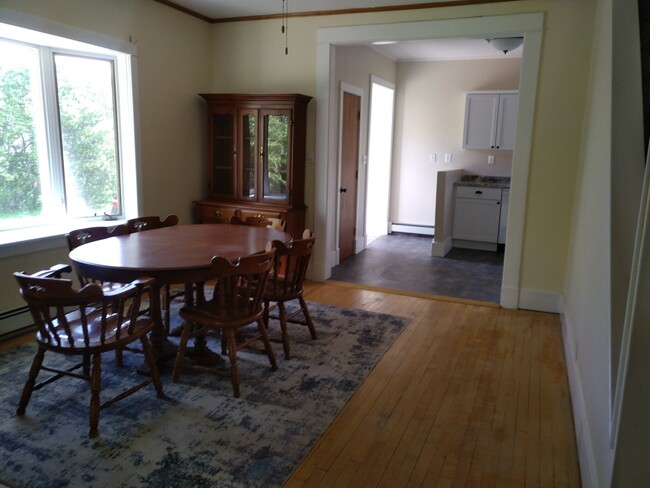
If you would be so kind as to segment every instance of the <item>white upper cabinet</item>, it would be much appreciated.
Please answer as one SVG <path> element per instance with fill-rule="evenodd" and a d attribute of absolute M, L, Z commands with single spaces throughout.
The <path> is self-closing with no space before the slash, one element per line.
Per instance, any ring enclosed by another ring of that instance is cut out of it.
<path fill-rule="evenodd" d="M 489 149 L 512 150 L 515 142 L 516 122 L 518 103 L 518 92 L 493 92 L 485 93 L 473 92 L 466 95 L 465 121 L 463 141 L 463 149 Z"/>

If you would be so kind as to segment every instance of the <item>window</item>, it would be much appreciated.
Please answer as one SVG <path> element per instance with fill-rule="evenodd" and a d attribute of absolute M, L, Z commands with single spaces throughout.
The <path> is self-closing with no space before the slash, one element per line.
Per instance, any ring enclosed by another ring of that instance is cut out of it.
<path fill-rule="evenodd" d="M 28 30 L 0 24 L 0 231 L 69 222 L 73 219 L 125 218 L 131 179 L 135 180 L 135 162 L 133 104 L 131 97 L 130 55 Z M 131 193 L 131 200 L 138 199 Z"/>

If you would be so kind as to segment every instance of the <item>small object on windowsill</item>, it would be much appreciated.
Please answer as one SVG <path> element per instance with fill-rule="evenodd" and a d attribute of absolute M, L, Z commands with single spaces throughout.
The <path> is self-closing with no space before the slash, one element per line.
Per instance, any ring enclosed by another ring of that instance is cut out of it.
<path fill-rule="evenodd" d="M 114 221 L 118 219 L 115 216 L 107 214 L 108 213 L 104 212 L 102 220 L 105 221 Z"/>

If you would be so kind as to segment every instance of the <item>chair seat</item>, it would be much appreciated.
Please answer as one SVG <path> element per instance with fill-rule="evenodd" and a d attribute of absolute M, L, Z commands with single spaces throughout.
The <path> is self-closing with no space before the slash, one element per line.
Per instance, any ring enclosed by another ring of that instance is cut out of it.
<path fill-rule="evenodd" d="M 76 354 L 100 352 L 104 351 L 108 348 L 124 346 L 145 334 L 150 330 L 153 322 L 151 318 L 144 316 L 138 318 L 131 331 L 127 334 L 126 329 L 130 327 L 130 322 L 126 322 L 118 326 L 117 314 L 111 314 L 107 316 L 103 343 L 102 339 L 102 326 L 101 322 L 102 310 L 96 309 L 87 313 L 87 322 L 88 343 L 86 347 L 84 336 L 84 329 L 78 311 L 65 315 L 70 327 L 69 336 L 62 325 L 56 325 L 54 329 L 61 341 L 60 345 L 52 341 L 51 336 L 44 337 L 39 330 L 35 339 L 47 349 L 65 354 Z M 118 328 L 120 333 L 118 338 Z"/>
<path fill-rule="evenodd" d="M 264 293 L 265 300 L 276 301 L 280 300 L 287 301 L 299 298 L 303 293 L 303 287 L 295 288 L 292 282 L 287 280 L 285 277 L 280 277 L 276 279 L 268 281 Z"/>
<path fill-rule="evenodd" d="M 262 317 L 263 309 L 263 302 L 261 302 L 256 313 L 252 314 L 245 300 L 237 300 L 240 302 L 235 304 L 233 300 L 226 300 L 221 302 L 213 300 L 201 304 L 195 307 L 183 307 L 179 313 L 186 321 L 197 322 L 213 327 L 220 328 L 237 328 L 255 321 Z"/>

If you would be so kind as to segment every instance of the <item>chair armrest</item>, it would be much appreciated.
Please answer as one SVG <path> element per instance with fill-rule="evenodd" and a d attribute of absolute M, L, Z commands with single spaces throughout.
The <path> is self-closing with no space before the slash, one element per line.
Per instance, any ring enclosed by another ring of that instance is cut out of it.
<path fill-rule="evenodd" d="M 43 278 L 61 278 L 62 273 L 68 273 L 72 272 L 71 266 L 67 264 L 57 264 L 46 270 L 40 271 L 31 275 L 33 276 Z"/>
<path fill-rule="evenodd" d="M 134 294 L 135 293 L 141 295 L 146 287 L 151 286 L 154 282 L 154 278 L 145 277 L 141 277 L 121 287 L 104 292 L 104 296 L 106 299 L 113 300 L 124 298 Z"/>

